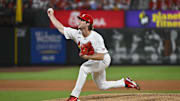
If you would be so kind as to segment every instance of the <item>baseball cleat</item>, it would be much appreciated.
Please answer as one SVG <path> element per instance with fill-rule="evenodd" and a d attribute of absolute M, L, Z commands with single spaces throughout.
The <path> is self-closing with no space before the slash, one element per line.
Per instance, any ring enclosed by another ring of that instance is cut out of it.
<path fill-rule="evenodd" d="M 129 78 L 127 78 L 123 81 L 125 81 L 125 87 L 128 88 L 134 88 L 138 90 L 140 90 L 140 88 L 138 84 L 133 81 Z"/>
<path fill-rule="evenodd" d="M 81 101 L 76 97 L 72 96 L 71 95 L 67 101 Z"/>

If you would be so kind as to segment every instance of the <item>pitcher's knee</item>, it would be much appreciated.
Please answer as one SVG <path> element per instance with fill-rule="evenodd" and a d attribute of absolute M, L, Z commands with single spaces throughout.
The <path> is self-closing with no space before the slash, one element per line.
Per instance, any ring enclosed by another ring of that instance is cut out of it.
<path fill-rule="evenodd" d="M 109 89 L 104 85 L 100 85 L 97 87 L 101 90 L 104 90 Z"/>

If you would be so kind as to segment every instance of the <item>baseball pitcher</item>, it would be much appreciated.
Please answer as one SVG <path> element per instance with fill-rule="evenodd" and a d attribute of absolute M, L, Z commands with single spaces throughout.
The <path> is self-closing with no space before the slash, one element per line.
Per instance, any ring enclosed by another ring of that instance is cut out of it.
<path fill-rule="evenodd" d="M 79 20 L 78 29 L 79 30 L 68 27 L 63 26 L 55 17 L 54 14 L 54 10 L 51 8 L 49 8 L 47 12 L 48 15 L 51 21 L 56 28 L 64 35 L 66 39 L 73 39 L 80 49 L 80 51 L 79 56 L 82 58 L 88 60 L 80 66 L 79 74 L 77 79 L 75 87 L 72 92 L 71 95 L 67 101 L 79 101 L 79 97 L 81 90 L 85 83 L 87 75 L 90 74 L 91 74 L 94 81 L 99 89 L 106 90 L 106 89 L 122 87 L 130 88 L 134 88 L 138 90 L 140 90 L 140 87 L 133 81 L 129 78 L 122 78 L 121 80 L 113 81 L 106 81 L 106 73 L 105 69 L 110 65 L 111 59 L 109 53 L 108 55 L 108 51 L 105 46 L 104 41 L 102 36 L 93 30 L 93 19 L 90 15 L 83 13 L 78 16 L 77 16 Z"/>

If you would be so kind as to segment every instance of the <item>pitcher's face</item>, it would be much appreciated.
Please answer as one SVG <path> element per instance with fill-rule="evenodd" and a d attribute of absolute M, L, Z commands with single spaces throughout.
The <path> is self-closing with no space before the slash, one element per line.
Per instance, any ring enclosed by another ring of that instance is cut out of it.
<path fill-rule="evenodd" d="M 84 29 L 89 26 L 89 25 L 90 24 L 85 21 L 81 19 L 79 19 L 78 28 L 79 29 Z"/>

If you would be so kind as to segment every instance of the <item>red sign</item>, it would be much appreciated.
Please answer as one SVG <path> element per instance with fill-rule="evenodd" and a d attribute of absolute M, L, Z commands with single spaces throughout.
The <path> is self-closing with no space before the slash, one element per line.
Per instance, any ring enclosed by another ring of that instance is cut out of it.
<path fill-rule="evenodd" d="M 78 20 L 77 16 L 79 16 L 81 12 L 84 12 L 91 15 L 92 16 L 94 21 L 93 26 L 96 28 L 123 28 L 124 26 L 124 13 L 123 9 L 122 11 L 65 11 L 59 10 L 58 12 L 58 10 L 54 12 L 55 17 L 65 26 L 68 27 L 77 27 L 78 25 Z M 53 27 L 52 22 L 50 26 Z"/>

